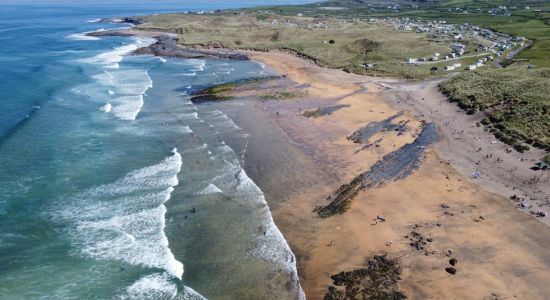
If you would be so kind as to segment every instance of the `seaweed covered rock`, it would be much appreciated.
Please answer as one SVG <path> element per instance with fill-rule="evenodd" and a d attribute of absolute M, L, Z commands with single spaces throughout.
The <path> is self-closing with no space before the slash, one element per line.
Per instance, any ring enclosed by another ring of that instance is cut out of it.
<path fill-rule="evenodd" d="M 305 117 L 312 118 L 316 118 L 328 115 L 330 115 L 335 112 L 343 108 L 346 108 L 351 106 L 348 104 L 339 104 L 341 105 L 330 106 L 324 107 L 326 106 L 320 106 L 317 108 L 318 109 L 305 111 L 302 115 Z"/>
<path fill-rule="evenodd" d="M 385 183 L 404 179 L 410 175 L 420 167 L 426 147 L 437 141 L 438 137 L 437 129 L 435 123 L 429 123 L 424 126 L 422 131 L 414 142 L 407 144 L 400 148 L 386 155 L 378 161 L 367 171 L 358 175 L 349 183 L 341 185 L 334 194 L 328 197 L 330 203 L 325 206 L 319 206 L 314 210 L 320 217 L 327 218 L 337 214 L 341 214 L 349 210 L 352 201 L 360 191 L 378 187 Z"/>
<path fill-rule="evenodd" d="M 397 118 L 403 115 L 403 112 L 400 112 L 392 116 L 391 116 L 384 120 L 376 122 L 372 122 L 361 128 L 352 133 L 347 139 L 359 144 L 368 143 L 370 138 L 379 132 L 390 131 L 394 130 L 402 133 L 407 130 L 407 122 L 402 122 L 399 124 L 393 124 L 392 122 Z"/>
<path fill-rule="evenodd" d="M 397 283 L 400 278 L 401 268 L 397 259 L 388 258 L 386 255 L 376 255 L 370 260 L 369 260 L 366 267 L 352 271 L 339 273 L 331 276 L 334 286 L 330 286 L 324 297 L 325 300 L 356 299 L 378 299 L 399 300 L 407 298 L 405 294 L 399 290 Z"/>

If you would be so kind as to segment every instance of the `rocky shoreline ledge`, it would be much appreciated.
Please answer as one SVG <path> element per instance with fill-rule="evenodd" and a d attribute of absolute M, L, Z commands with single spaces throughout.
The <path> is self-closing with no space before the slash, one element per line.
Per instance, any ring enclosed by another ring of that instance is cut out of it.
<path fill-rule="evenodd" d="M 177 35 L 170 33 L 145 31 L 130 29 L 128 30 L 109 30 L 89 33 L 86 35 L 95 37 L 116 36 L 144 36 L 156 39 L 156 42 L 146 47 L 140 48 L 134 51 L 134 54 L 145 54 L 163 57 L 191 58 L 200 59 L 219 59 L 242 60 L 248 60 L 248 56 L 241 52 L 228 49 L 217 48 L 211 49 L 186 48 L 177 43 Z"/>
<path fill-rule="evenodd" d="M 330 202 L 330 204 L 316 208 L 315 210 L 320 217 L 325 218 L 344 213 L 350 209 L 351 203 L 360 191 L 378 187 L 386 183 L 404 179 L 410 175 L 419 168 L 426 148 L 438 140 L 438 133 L 435 123 L 428 123 L 423 128 L 421 132 L 413 142 L 405 145 L 395 151 L 389 153 L 371 167 L 369 171 L 363 173 L 354 178 L 350 183 L 340 186 L 335 193 L 327 198 Z"/>
<path fill-rule="evenodd" d="M 248 60 L 248 56 L 246 54 L 236 51 L 218 48 L 211 50 L 212 49 L 207 49 L 185 48 L 177 43 L 177 39 L 169 36 L 158 36 L 155 43 L 147 47 L 140 48 L 135 51 L 136 54 L 147 54 L 166 57 L 191 58 L 204 58 L 219 59 L 242 60 Z"/>

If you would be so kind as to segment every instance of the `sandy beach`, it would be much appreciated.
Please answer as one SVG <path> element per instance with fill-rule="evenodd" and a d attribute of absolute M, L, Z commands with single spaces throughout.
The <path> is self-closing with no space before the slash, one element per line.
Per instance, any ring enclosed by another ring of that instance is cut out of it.
<path fill-rule="evenodd" d="M 304 96 L 298 99 L 253 101 L 254 92 L 243 92 L 240 99 L 217 104 L 251 135 L 245 160 L 247 173 L 261 186 L 273 211 L 275 221 L 289 242 L 297 257 L 302 284 L 308 299 L 323 299 L 331 282 L 331 275 L 364 267 L 372 255 L 383 254 L 398 258 L 403 269 L 398 287 L 411 299 L 544 299 L 549 293 L 550 234 L 546 225 L 534 217 L 519 211 L 514 202 L 507 198 L 509 190 L 496 188 L 506 182 L 493 180 L 498 173 L 485 172 L 487 163 L 475 165 L 482 176 L 478 179 L 469 178 L 471 161 L 476 161 L 475 153 L 477 145 L 466 138 L 455 140 L 449 132 L 460 129 L 444 127 L 448 118 L 459 117 L 463 114 L 449 107 L 447 112 L 456 114 L 431 117 L 411 103 L 420 97 L 440 102 L 442 97 L 431 82 L 421 87 L 390 79 L 365 77 L 319 67 L 307 61 L 280 52 L 260 53 L 248 53 L 250 58 L 266 65 L 285 77 L 284 88 L 301 89 Z M 327 218 L 320 218 L 312 211 L 316 206 L 328 204 L 326 198 L 340 186 L 366 170 L 388 153 L 414 140 L 421 120 L 436 121 L 441 140 L 426 151 L 420 168 L 408 177 L 360 192 L 346 213 Z M 359 128 L 369 123 L 383 120 L 403 111 L 393 122 L 407 122 L 408 131 L 400 136 L 394 131 L 377 132 L 371 139 L 376 144 L 361 151 L 362 147 L 345 138 Z M 340 109 L 317 118 L 305 118 L 302 113 L 320 106 L 345 105 Z M 478 129 L 479 142 L 495 139 Z M 454 258 L 456 274 L 452 275 L 446 271 Z M 276 93 L 280 87 L 260 91 Z M 384 218 L 386 222 L 375 222 L 377 215 Z M 460 121 L 461 126 L 476 125 Z"/>
<path fill-rule="evenodd" d="M 531 212 L 548 209 L 548 174 L 530 170 L 540 153 L 535 150 L 523 155 L 511 150 L 475 124 L 481 116 L 469 116 L 447 101 L 437 89 L 437 81 L 408 82 L 390 78 L 374 78 L 321 67 L 288 53 L 272 52 L 245 52 L 247 57 L 280 74 L 281 78 L 236 88 L 232 93 L 233 100 L 208 103 L 224 112 L 250 135 L 244 158 L 246 172 L 264 191 L 275 221 L 296 255 L 301 283 L 308 299 L 340 299 L 327 297 L 328 286 L 334 286 L 330 276 L 340 273 L 365 268 L 375 255 L 385 255 L 399 261 L 400 271 L 396 289 L 411 299 L 544 299 L 549 295 L 550 235 L 547 218 L 536 218 Z M 314 210 L 329 203 L 326 198 L 393 152 L 414 141 L 418 137 L 422 127 L 429 122 L 436 124 L 439 141 L 420 152 L 419 164 L 413 173 L 360 190 L 354 198 L 348 211 L 322 219 Z M 351 134 L 374 124 L 395 126 L 371 132 L 366 143 L 356 144 L 349 139 Z M 306 111 L 317 117 L 304 117 Z"/>

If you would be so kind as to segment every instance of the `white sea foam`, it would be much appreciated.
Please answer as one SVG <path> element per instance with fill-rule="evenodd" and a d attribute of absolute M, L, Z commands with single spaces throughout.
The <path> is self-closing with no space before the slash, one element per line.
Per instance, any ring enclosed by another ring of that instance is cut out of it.
<path fill-rule="evenodd" d="M 57 210 L 54 214 L 63 219 L 75 222 L 69 231 L 73 242 L 79 253 L 92 258 L 104 260 L 118 260 L 129 264 L 164 269 L 171 278 L 181 279 L 183 272 L 183 264 L 176 260 L 169 247 L 168 240 L 164 232 L 166 208 L 163 203 L 169 200 L 173 187 L 178 184 L 177 175 L 181 168 L 182 162 L 181 155 L 174 149 L 173 154 L 157 164 L 133 171 L 113 183 L 101 185 L 87 190 L 65 202 L 62 209 Z M 142 286 L 148 282 L 159 283 L 159 276 L 154 276 L 137 283 L 137 287 Z"/>
<path fill-rule="evenodd" d="M 299 290 L 299 295 L 300 299 L 305 299 L 305 294 L 299 285 L 299 281 L 296 264 L 296 259 L 287 242 L 275 224 L 263 193 L 260 189 L 248 176 L 242 167 L 237 178 L 239 183 L 237 187 L 238 194 L 253 195 L 259 208 L 259 213 L 263 214 L 265 222 L 263 226 L 265 234 L 258 236 L 258 245 L 249 253 L 254 257 L 266 260 L 272 263 L 276 264 L 284 270 Z"/>
<path fill-rule="evenodd" d="M 159 56 L 156 57 L 163 63 L 166 63 L 168 61 L 164 58 Z"/>
<path fill-rule="evenodd" d="M 211 183 L 209 183 L 206 187 L 195 193 L 197 195 L 204 195 L 218 193 L 222 193 L 224 192 L 215 185 Z"/>
<path fill-rule="evenodd" d="M 135 120 L 141 109 L 144 103 L 143 99 L 143 95 L 132 95 L 130 96 L 122 96 L 116 98 L 117 105 L 112 108 L 112 113 L 117 117 L 122 120 Z"/>
<path fill-rule="evenodd" d="M 191 70 L 194 71 L 204 71 L 204 68 L 206 64 L 206 62 L 205 60 L 197 59 L 191 59 L 187 61 L 190 62 L 188 63 L 195 67 Z"/>
<path fill-rule="evenodd" d="M 94 75 L 93 77 L 99 84 L 107 86 L 108 89 L 119 94 L 134 95 L 139 94 L 143 94 L 154 85 L 147 71 L 139 68 L 135 68 L 133 69 L 127 69 L 107 71 Z"/>
<path fill-rule="evenodd" d="M 258 62 L 258 63 L 260 66 L 262 70 L 261 69 L 260 74 L 265 74 L 267 70 L 266 65 L 264 63 Z"/>
<path fill-rule="evenodd" d="M 155 39 L 147 38 L 134 38 L 134 43 L 117 47 L 110 51 L 102 53 L 90 58 L 84 59 L 85 62 L 93 64 L 97 64 L 110 69 L 119 69 L 119 63 L 123 60 L 124 56 L 136 50 L 141 47 L 147 46 L 153 43 Z"/>
<path fill-rule="evenodd" d="M 138 46 L 135 44 L 131 44 L 118 47 L 109 52 L 102 53 L 88 60 L 89 62 L 102 65 L 107 68 L 114 69 L 119 68 L 119 64 L 123 59 L 125 55 L 129 54 L 129 53 L 138 49 Z"/>
<path fill-rule="evenodd" d="M 94 19 L 90 19 L 85 22 L 92 23 L 96 23 L 101 21 L 103 19 L 99 18 L 92 18 Z"/>
<path fill-rule="evenodd" d="M 164 273 L 156 273 L 141 278 L 137 281 L 127 288 L 127 295 L 122 296 L 119 298 L 126 299 L 173 299 L 177 294 L 177 286 L 171 280 L 170 276 Z"/>
<path fill-rule="evenodd" d="M 191 113 L 187 113 L 181 114 L 182 117 L 186 119 L 188 118 L 199 119 L 198 114 L 197 112 L 193 112 Z"/>
<path fill-rule="evenodd" d="M 181 73 L 173 74 L 176 76 L 188 76 L 186 77 L 196 76 L 196 72 L 193 72 L 189 73 Z"/>
<path fill-rule="evenodd" d="M 112 105 L 110 103 L 106 103 L 106 104 L 100 107 L 100 111 L 101 110 L 107 113 L 111 111 L 112 109 Z"/>
<path fill-rule="evenodd" d="M 177 286 L 172 282 L 170 277 L 162 273 L 156 273 L 154 274 L 143 277 L 127 288 L 127 295 L 121 296 L 120 299 L 134 299 L 138 300 L 149 299 L 153 300 L 160 299 L 169 299 L 192 300 L 207 300 L 205 298 L 194 290 L 188 287 L 183 287 L 178 295 Z"/>
<path fill-rule="evenodd" d="M 144 103 L 143 97 L 146 91 L 153 86 L 153 82 L 149 76 L 147 71 L 140 69 L 125 69 L 121 70 L 116 70 L 108 71 L 92 76 L 100 84 L 108 87 L 108 94 L 113 95 L 115 94 L 120 95 L 111 99 L 110 103 L 112 104 L 112 113 L 117 117 L 123 120 L 135 120 L 141 109 Z"/>
<path fill-rule="evenodd" d="M 216 75 L 221 74 L 231 74 L 232 70 L 233 71 L 235 70 L 232 68 L 228 69 L 221 69 L 217 72 L 213 73 Z"/>
<path fill-rule="evenodd" d="M 100 38 L 92 36 L 86 35 L 91 32 L 84 32 L 82 33 L 77 33 L 71 34 L 67 36 L 68 39 L 77 40 L 86 40 L 88 41 L 99 40 Z"/>
<path fill-rule="evenodd" d="M 256 237 L 256 245 L 247 252 L 251 259 L 255 259 L 264 260 L 274 265 L 274 269 L 282 270 L 286 276 L 291 279 L 291 283 L 298 294 L 299 299 L 305 299 L 305 296 L 300 286 L 297 274 L 296 259 L 284 237 L 275 224 L 263 193 L 257 185 L 250 179 L 242 168 L 234 152 L 227 146 L 218 147 L 219 159 L 224 162 L 224 166 L 217 171 L 218 175 L 208 181 L 215 185 L 229 195 L 234 201 L 238 201 L 241 205 L 249 207 L 254 207 L 258 209 L 254 214 L 256 220 L 259 221 L 262 229 L 265 234 L 259 233 Z"/>
<path fill-rule="evenodd" d="M 189 126 L 182 126 L 179 131 L 182 133 L 187 134 L 193 133 L 193 132 Z"/>

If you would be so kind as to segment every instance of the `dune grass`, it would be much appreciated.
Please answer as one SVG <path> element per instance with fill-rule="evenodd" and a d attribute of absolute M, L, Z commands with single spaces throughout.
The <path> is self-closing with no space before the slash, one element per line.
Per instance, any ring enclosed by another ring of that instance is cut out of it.
<path fill-rule="evenodd" d="M 473 72 L 462 73 L 447 81 L 440 84 L 440 88 L 448 97 L 450 101 L 455 102 L 462 108 L 471 113 L 482 111 L 488 115 L 482 122 L 494 133 L 496 137 L 508 144 L 515 146 L 519 150 L 527 150 L 526 144 L 550 150 L 550 69 L 528 70 L 526 65 L 501 69 L 486 69 Z"/>
<path fill-rule="evenodd" d="M 412 66 L 404 63 L 407 58 L 428 56 L 434 52 L 446 53 L 451 51 L 449 41 L 439 41 L 431 40 L 424 34 L 398 32 L 386 25 L 371 24 L 363 21 L 345 21 L 333 18 L 315 18 L 254 13 L 254 12 L 240 14 L 224 13 L 208 15 L 178 14 L 170 14 L 144 17 L 148 23 L 138 26 L 144 30 L 160 30 L 178 33 L 179 37 L 178 42 L 188 47 L 222 47 L 236 49 L 253 49 L 262 51 L 280 49 L 291 51 L 313 60 L 318 64 L 325 67 L 343 69 L 347 71 L 363 74 L 400 77 L 410 79 L 421 79 L 431 76 L 430 66 Z"/>
<path fill-rule="evenodd" d="M 394 0 L 390 1 L 380 0 L 362 1 L 352 0 L 329 0 L 324 2 L 295 6 L 265 7 L 280 14 L 294 15 L 299 12 L 307 16 L 353 18 L 388 17 L 395 17 L 430 20 L 444 20 L 451 23 L 467 23 L 472 24 L 517 36 L 523 36 L 533 41 L 533 47 L 525 50 L 518 57 L 522 59 L 528 59 L 530 63 L 540 67 L 550 67 L 550 12 L 550 1 L 544 0 L 459 0 L 419 1 Z M 491 16 L 486 12 L 499 6 L 506 6 L 513 9 L 509 10 L 510 16 L 500 15 Z M 400 3 L 400 7 L 398 11 L 386 8 Z M 341 7 L 346 9 L 332 10 L 327 10 L 326 7 Z M 465 13 L 456 12 L 456 7 L 469 12 Z"/>

